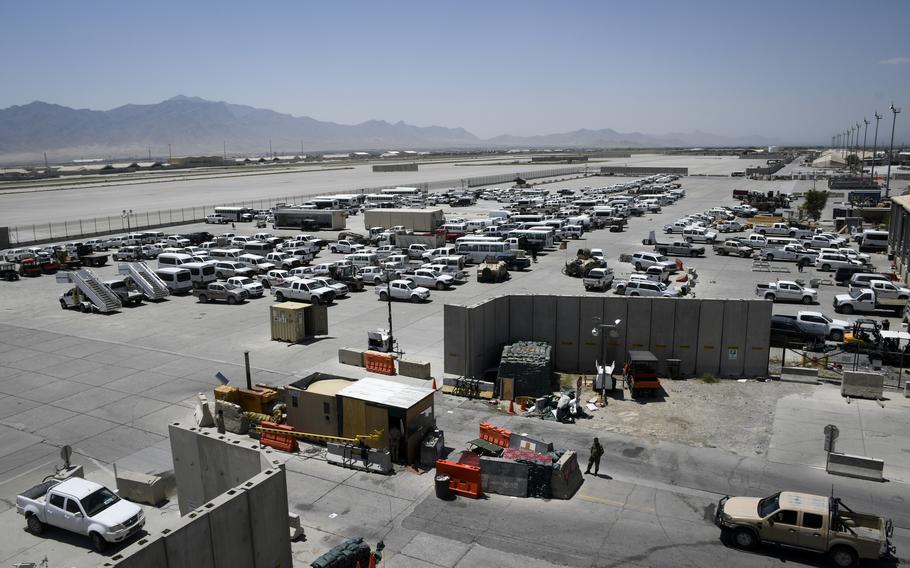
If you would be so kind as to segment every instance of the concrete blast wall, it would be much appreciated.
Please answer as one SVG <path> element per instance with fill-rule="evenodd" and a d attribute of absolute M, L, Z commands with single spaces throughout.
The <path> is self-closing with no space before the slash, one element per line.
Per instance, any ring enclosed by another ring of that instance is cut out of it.
<path fill-rule="evenodd" d="M 239 566 L 255 568 L 289 568 L 293 565 L 288 520 L 286 478 L 283 468 L 271 468 L 266 470 L 193 510 L 159 533 L 149 534 L 110 557 L 100 566 L 123 568 L 217 568 L 225 566 Z"/>
<path fill-rule="evenodd" d="M 444 372 L 448 374 L 481 379 L 485 370 L 498 366 L 503 346 L 519 341 L 545 341 L 553 346 L 556 371 L 592 373 L 596 359 L 622 362 L 628 350 L 650 350 L 661 360 L 661 373 L 666 370 L 666 359 L 679 359 L 681 376 L 698 376 L 708 373 L 725 377 L 765 377 L 768 372 L 771 303 L 763 300 L 659 299 L 643 298 L 537 295 L 510 295 L 469 306 L 446 305 L 444 309 Z M 595 337 L 591 333 L 596 315 L 606 322 L 623 321 L 614 332 Z"/>
<path fill-rule="evenodd" d="M 688 176 L 688 167 L 635 167 L 613 166 L 604 166 L 600 168 L 601 174 L 628 175 L 643 175 L 674 174 L 679 175 Z"/>

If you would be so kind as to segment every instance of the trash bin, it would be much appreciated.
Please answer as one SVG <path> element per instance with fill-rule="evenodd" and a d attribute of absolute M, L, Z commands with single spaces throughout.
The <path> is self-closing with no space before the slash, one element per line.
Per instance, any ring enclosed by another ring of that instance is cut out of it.
<path fill-rule="evenodd" d="M 450 476 L 446 474 L 435 475 L 435 490 L 437 498 L 444 500 L 450 500 L 452 497 L 452 493 L 450 489 Z"/>
<path fill-rule="evenodd" d="M 667 375 L 670 379 L 678 379 L 682 377 L 680 377 L 681 359 L 666 359 L 666 363 Z"/>

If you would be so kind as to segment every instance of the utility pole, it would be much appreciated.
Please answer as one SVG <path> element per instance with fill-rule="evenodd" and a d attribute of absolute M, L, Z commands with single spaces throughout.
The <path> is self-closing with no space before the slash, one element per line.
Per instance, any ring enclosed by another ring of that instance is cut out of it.
<path fill-rule="evenodd" d="M 223 161 L 226 161 L 226 141 L 223 141 Z"/>
<path fill-rule="evenodd" d="M 887 171 L 886 188 L 886 198 L 890 196 L 890 182 L 891 164 L 893 160 L 893 148 L 896 119 L 897 114 L 901 113 L 901 109 L 894 106 L 893 101 L 889 109 L 892 111 L 893 115 L 891 138 L 889 153 L 889 158 Z"/>
<path fill-rule="evenodd" d="M 870 177 L 874 181 L 874 172 L 876 159 L 877 143 L 877 138 L 879 123 L 883 116 L 879 114 L 876 109 L 874 113 L 874 117 L 876 121 L 876 125 L 875 129 L 873 146 L 872 159 L 872 163 Z"/>
<path fill-rule="evenodd" d="M 49 166 L 46 152 L 44 152 L 44 156 L 45 168 L 49 170 Z"/>
<path fill-rule="evenodd" d="M 168 147 L 168 152 L 169 158 L 168 156 L 168 161 L 171 162 L 172 160 L 171 144 L 169 142 Z"/>
<path fill-rule="evenodd" d="M 864 125 L 864 136 L 863 140 L 862 151 L 860 159 L 860 176 L 862 181 L 864 173 L 864 160 L 866 148 L 866 144 L 868 128 L 870 122 L 864 116 L 863 121 Z"/>
<path fill-rule="evenodd" d="M 150 145 L 148 148 L 148 161 L 151 161 L 151 156 Z"/>
<path fill-rule="evenodd" d="M 269 157 L 273 157 L 272 142 L 270 138 L 269 141 Z"/>

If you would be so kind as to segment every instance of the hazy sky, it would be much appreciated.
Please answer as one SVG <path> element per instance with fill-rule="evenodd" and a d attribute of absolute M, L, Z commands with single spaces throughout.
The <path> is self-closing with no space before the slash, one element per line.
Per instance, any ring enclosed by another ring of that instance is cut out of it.
<path fill-rule="evenodd" d="M 247 2 L 177 2 L 13 1 L 0 2 L 0 49 L 6 57 L 0 108 L 40 100 L 76 107 L 107 109 L 128 103 L 154 103 L 181 93 L 344 123 L 378 119 L 422 125 L 461 126 L 482 137 L 506 133 L 524 135 L 601 128 L 659 134 L 697 129 L 724 135 L 756 134 L 792 142 L 830 141 L 831 135 L 877 110 L 886 114 L 890 134 L 890 100 L 907 110 L 898 117 L 898 138 L 910 139 L 910 1 L 760 1 L 569 1 L 343 2 L 339 1 Z"/>

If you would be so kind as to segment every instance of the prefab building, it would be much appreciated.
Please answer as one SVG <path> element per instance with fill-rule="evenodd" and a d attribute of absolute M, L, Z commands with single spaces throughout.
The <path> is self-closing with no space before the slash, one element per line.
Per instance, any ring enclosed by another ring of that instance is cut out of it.
<path fill-rule="evenodd" d="M 377 209 L 368 209 L 364 211 L 364 223 L 366 227 L 380 227 L 389 228 L 395 226 L 403 226 L 407 229 L 419 232 L 427 232 L 432 231 L 444 224 L 445 218 L 442 209 L 382 208 Z"/>
<path fill-rule="evenodd" d="M 334 230 L 342 230 L 346 228 L 346 210 L 290 207 L 276 209 L 274 215 L 273 229 L 286 229 L 309 230 L 321 229 Z"/>
<path fill-rule="evenodd" d="M 433 389 L 413 386 L 376 378 L 351 379 L 318 373 L 289 385 L 281 392 L 287 407 L 287 423 L 297 431 L 323 435 L 349 438 L 381 431 L 380 441 L 367 444 L 375 448 L 388 448 L 391 429 L 397 429 L 401 434 L 398 454 L 404 463 L 415 463 L 419 460 L 420 443 L 435 427 Z"/>

